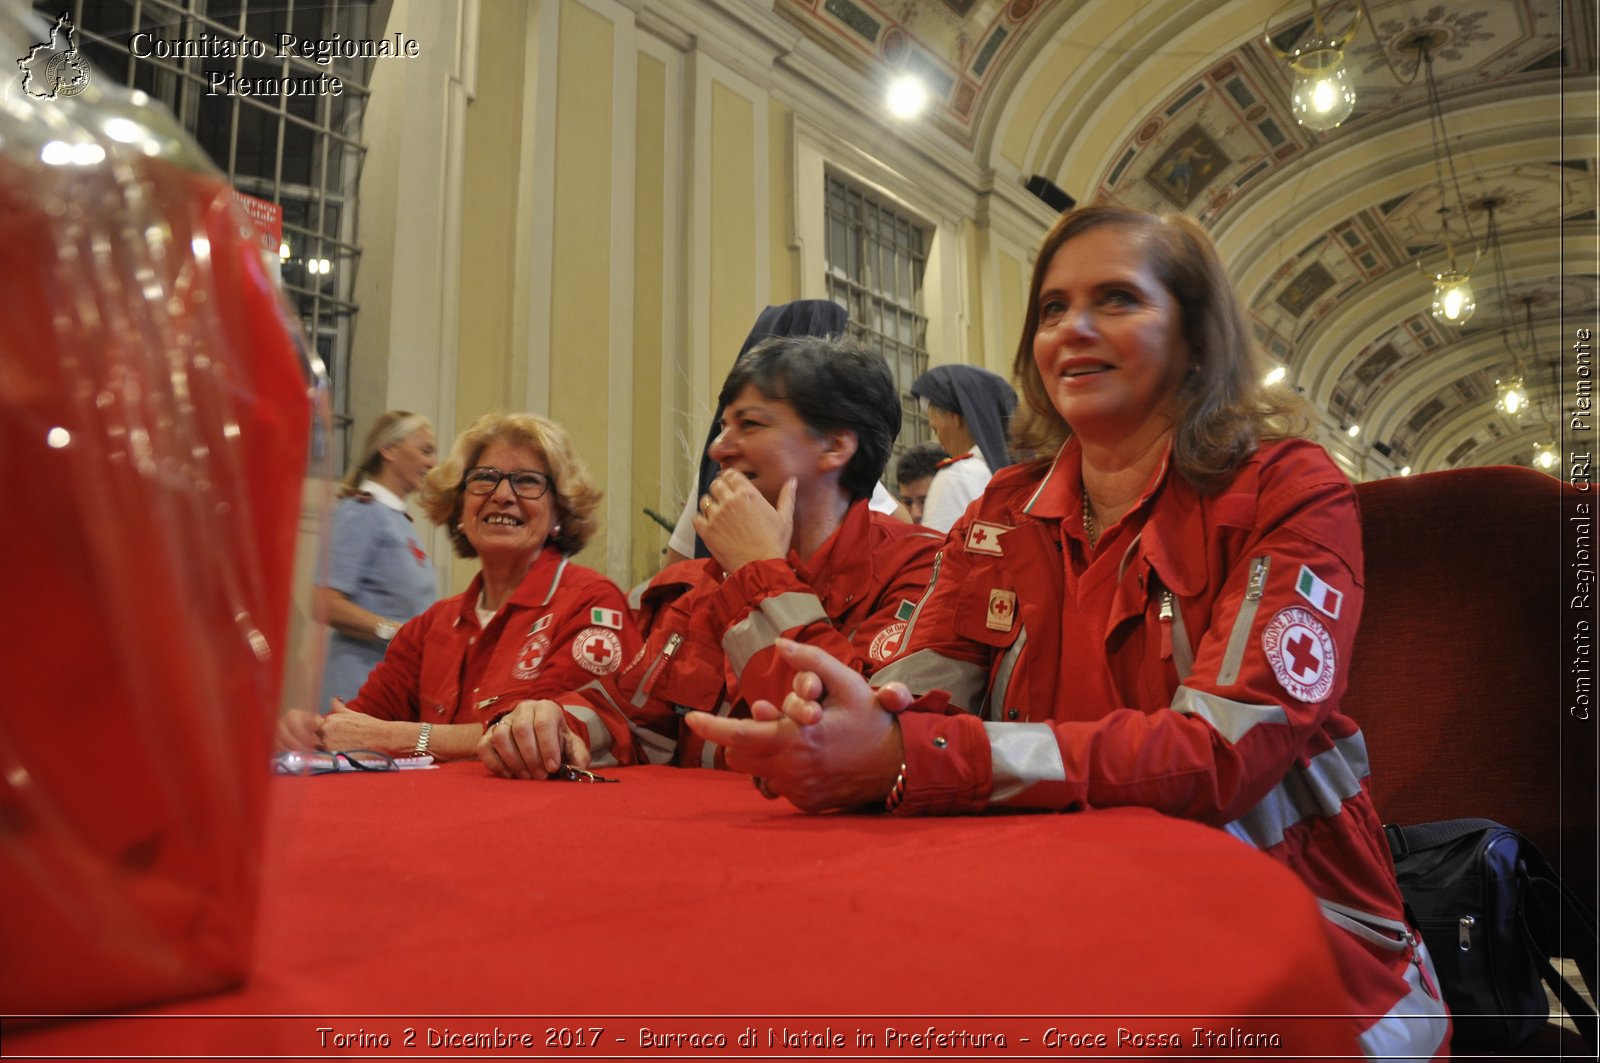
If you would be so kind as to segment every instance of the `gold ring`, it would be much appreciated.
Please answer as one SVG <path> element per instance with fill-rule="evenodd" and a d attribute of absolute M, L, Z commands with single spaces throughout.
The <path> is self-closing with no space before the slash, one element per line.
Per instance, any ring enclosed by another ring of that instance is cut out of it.
<path fill-rule="evenodd" d="M 709 515 L 709 511 L 713 503 L 712 497 L 708 494 L 702 497 L 700 506 L 701 512 L 705 515 Z"/>

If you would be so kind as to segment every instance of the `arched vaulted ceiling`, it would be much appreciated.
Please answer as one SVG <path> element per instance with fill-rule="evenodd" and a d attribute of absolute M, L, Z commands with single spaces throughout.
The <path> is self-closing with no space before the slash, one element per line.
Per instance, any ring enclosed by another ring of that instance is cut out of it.
<path fill-rule="evenodd" d="M 1596 214 L 1597 135 L 1596 17 L 1594 0 L 1368 0 L 1346 59 L 1359 97 L 1356 112 L 1337 129 L 1319 134 L 1296 125 L 1289 108 L 1290 73 L 1264 38 L 1286 49 L 1310 28 L 1311 1 L 1198 0 L 774 0 L 774 8 L 868 75 L 899 68 L 923 74 L 938 102 L 932 122 L 1000 181 L 1043 175 L 1081 201 L 1104 196 L 1144 210 L 1189 212 L 1209 228 L 1231 268 L 1261 350 L 1282 363 L 1331 428 L 1357 422 L 1373 475 L 1406 465 L 1416 470 L 1530 460 L 1534 443 L 1552 440 L 1562 398 L 1559 372 L 1577 327 L 1593 325 L 1600 300 Z M 1479 311 L 1465 327 L 1441 326 L 1426 312 L 1430 288 L 1417 263 L 1443 269 L 1439 183 L 1429 110 L 1413 42 L 1429 40 L 1457 180 L 1444 180 L 1453 206 L 1457 188 L 1469 209 L 1449 221 L 1459 257 L 1468 264 L 1484 241 L 1491 202 L 1501 236 L 1504 284 L 1490 254 L 1472 270 Z M 1519 360 L 1534 397 L 1533 415 L 1519 420 L 1494 413 L 1495 380 L 1511 372 Z M 1326 24 L 1347 25 L 1357 0 L 1322 4 Z"/>

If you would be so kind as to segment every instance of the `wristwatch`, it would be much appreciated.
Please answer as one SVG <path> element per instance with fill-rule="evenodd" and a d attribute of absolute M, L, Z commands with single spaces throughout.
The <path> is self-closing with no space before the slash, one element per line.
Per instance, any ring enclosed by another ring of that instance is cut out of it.
<path fill-rule="evenodd" d="M 389 642 L 397 632 L 399 626 L 389 619 L 380 619 L 378 623 L 374 625 L 373 634 L 378 641 Z"/>

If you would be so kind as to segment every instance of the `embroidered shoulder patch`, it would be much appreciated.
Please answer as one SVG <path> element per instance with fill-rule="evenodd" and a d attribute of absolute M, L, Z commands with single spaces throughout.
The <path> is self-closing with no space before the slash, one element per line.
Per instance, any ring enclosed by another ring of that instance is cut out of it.
<path fill-rule="evenodd" d="M 881 663 L 889 660 L 897 653 L 908 625 L 903 621 L 897 621 L 888 625 L 874 637 L 869 647 L 869 656 L 875 661 Z"/>
<path fill-rule="evenodd" d="M 965 548 L 968 552 L 1002 556 L 1003 551 L 999 541 L 1000 536 L 1013 529 L 1007 526 L 983 522 L 974 522 L 969 528 L 965 542 Z"/>
<path fill-rule="evenodd" d="M 549 641 L 546 635 L 535 631 L 520 650 L 512 669 L 513 677 L 520 680 L 534 679 L 539 673 L 549 652 Z"/>
<path fill-rule="evenodd" d="M 1336 674 L 1336 654 L 1333 640 L 1314 613 L 1302 607 L 1290 606 L 1277 613 L 1264 628 L 1261 636 L 1263 649 L 1276 677 L 1286 692 L 1299 701 L 1310 704 L 1319 703 L 1329 696 Z"/>
<path fill-rule="evenodd" d="M 914 613 L 916 608 L 916 603 L 910 600 L 903 600 L 901 604 L 897 609 L 895 615 L 895 619 L 906 621 L 910 620 Z"/>
<path fill-rule="evenodd" d="M 1316 609 L 1332 619 L 1338 619 L 1344 594 L 1319 577 L 1308 566 L 1301 564 L 1296 583 L 1296 592 Z"/>
<path fill-rule="evenodd" d="M 591 626 L 579 633 L 572 643 L 572 657 L 581 667 L 595 675 L 605 675 L 616 671 L 621 664 L 622 645 L 618 636 L 607 628 Z"/>
<path fill-rule="evenodd" d="M 592 607 L 590 611 L 590 624 L 616 630 L 621 630 L 623 621 L 623 614 L 619 611 L 598 607 Z"/>

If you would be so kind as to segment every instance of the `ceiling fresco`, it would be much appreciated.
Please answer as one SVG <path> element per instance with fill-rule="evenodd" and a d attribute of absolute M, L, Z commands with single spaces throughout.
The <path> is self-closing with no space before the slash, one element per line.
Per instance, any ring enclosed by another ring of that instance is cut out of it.
<path fill-rule="evenodd" d="M 1321 6 L 1327 25 L 1346 26 L 1358 6 L 1364 13 L 1346 56 L 1359 95 L 1356 110 L 1339 128 L 1320 134 L 1296 125 L 1289 108 L 1290 73 L 1277 54 L 1310 31 L 1310 3 L 1267 4 L 1244 0 L 1010 0 L 774 0 L 775 8 L 864 73 L 863 93 L 899 70 L 934 70 L 935 125 L 1001 178 L 1043 174 L 1082 201 L 1098 196 L 1150 211 L 1184 211 L 1212 230 L 1241 288 L 1255 339 L 1333 424 L 1361 424 L 1361 442 L 1398 469 L 1529 460 L 1533 444 L 1548 437 L 1563 338 L 1574 320 L 1592 322 L 1597 311 L 1596 158 L 1596 20 L 1594 0 L 1471 0 L 1450 4 L 1404 0 L 1339 0 Z M 1429 279 L 1447 260 L 1440 208 L 1447 199 L 1449 236 L 1458 261 L 1472 267 L 1479 310 L 1463 328 L 1441 325 L 1428 314 Z M 1517 367 L 1527 376 L 1536 401 L 1520 421 L 1493 412 L 1495 381 Z M 1453 167 L 1440 166 L 1417 44 L 1430 50 Z M 1494 208 L 1506 278 L 1484 248 L 1489 204 Z M 1027 144 L 1023 158 L 1007 157 L 1003 145 Z"/>

